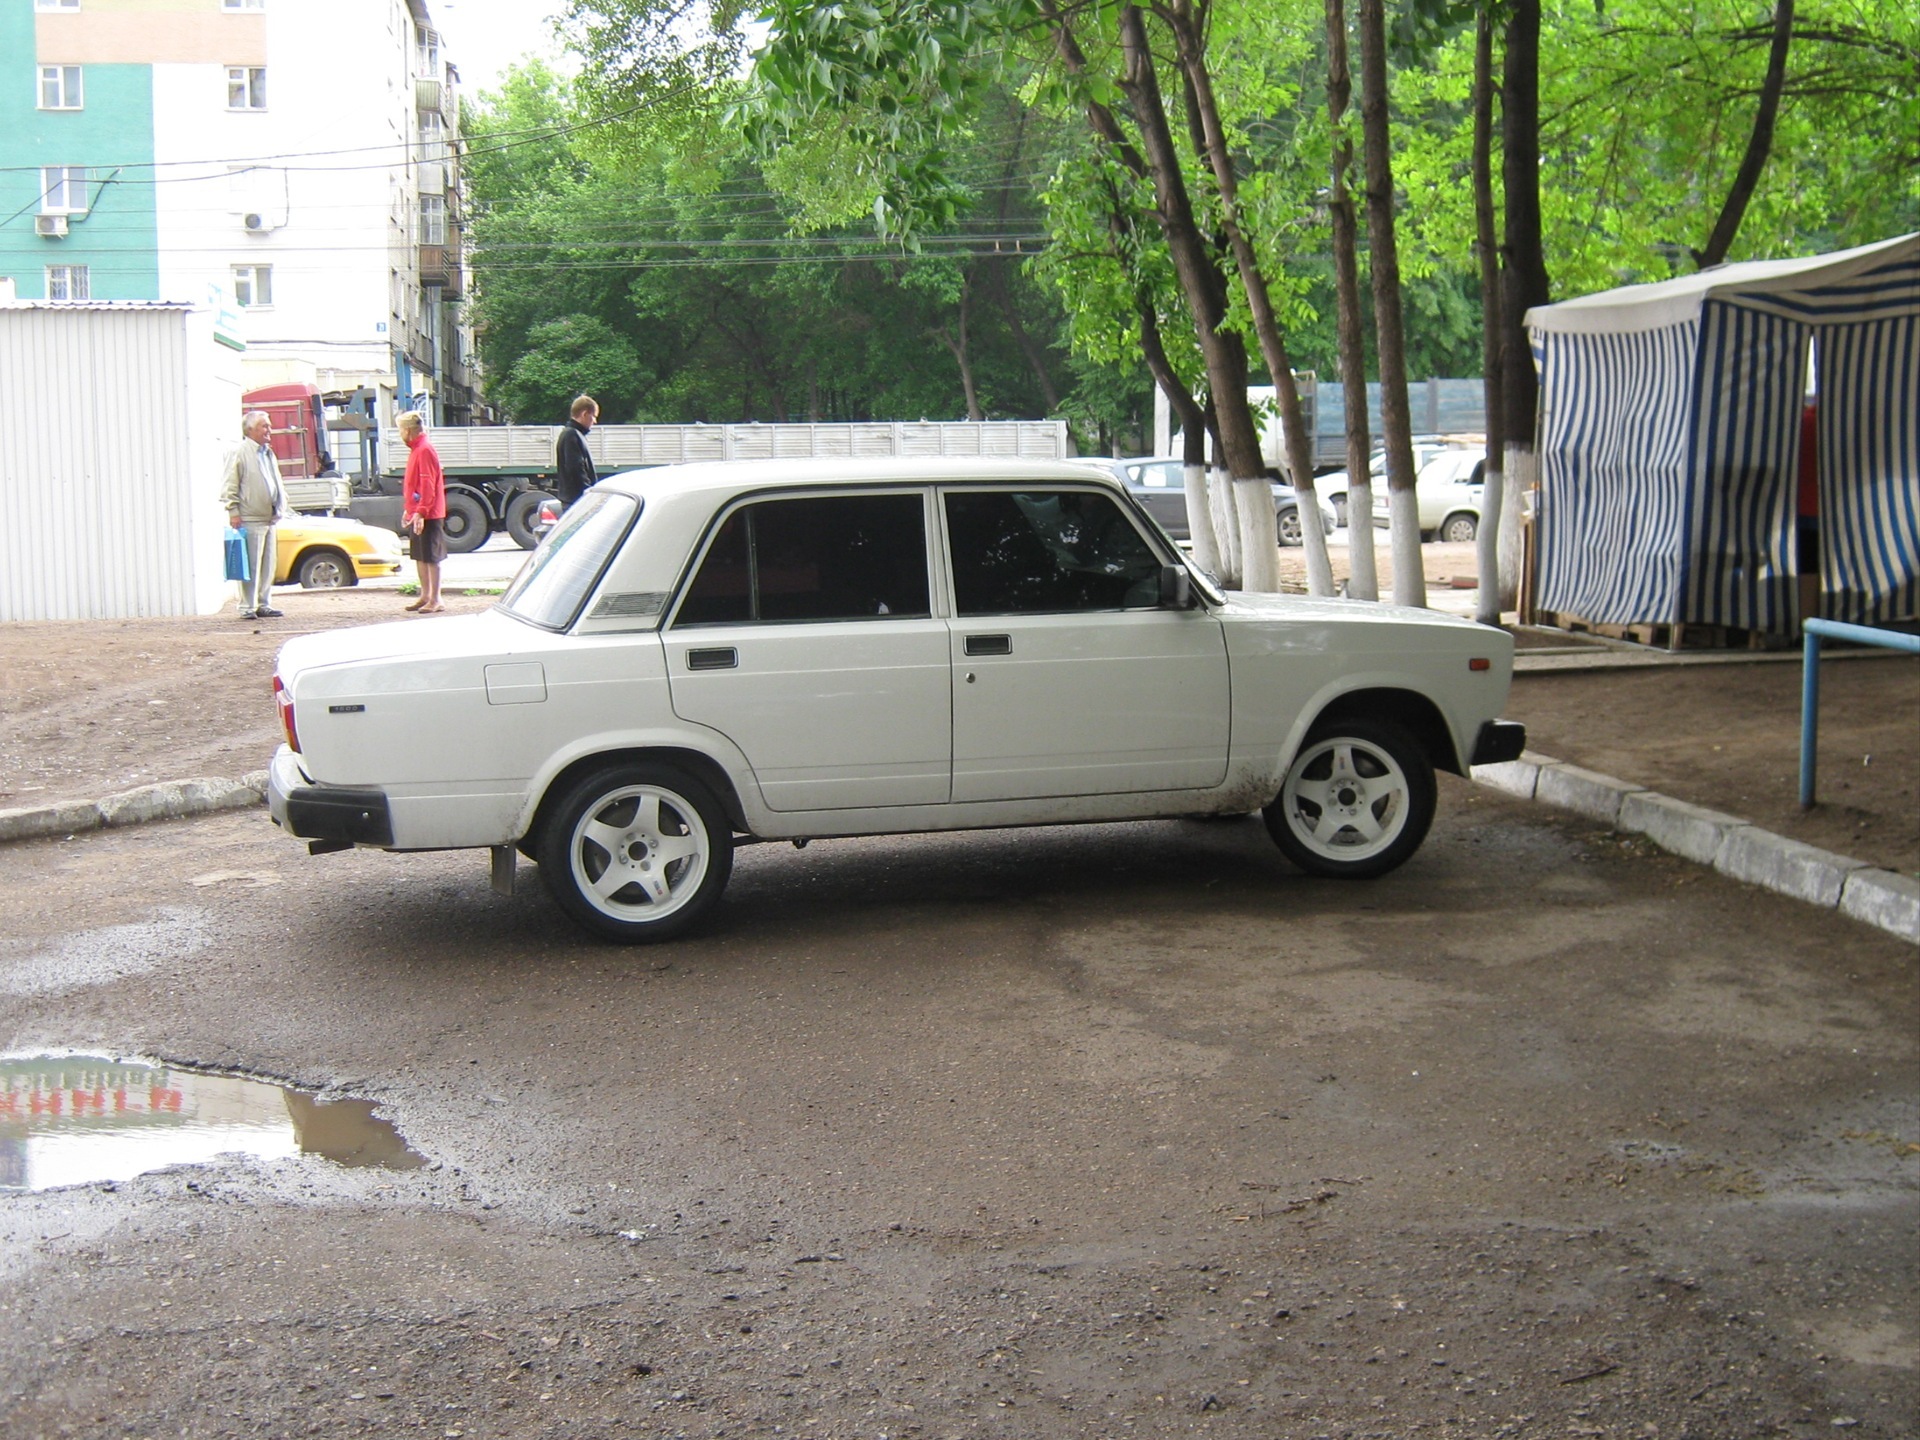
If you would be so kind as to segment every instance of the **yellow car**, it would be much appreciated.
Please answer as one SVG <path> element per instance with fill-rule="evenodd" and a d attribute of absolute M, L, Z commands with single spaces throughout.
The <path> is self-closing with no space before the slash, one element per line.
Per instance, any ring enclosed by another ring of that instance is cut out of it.
<path fill-rule="evenodd" d="M 276 528 L 276 584 L 298 583 L 302 588 L 335 588 L 355 585 L 361 580 L 397 575 L 402 569 L 403 551 L 400 537 L 392 531 L 349 519 L 295 514 L 282 521 Z"/>

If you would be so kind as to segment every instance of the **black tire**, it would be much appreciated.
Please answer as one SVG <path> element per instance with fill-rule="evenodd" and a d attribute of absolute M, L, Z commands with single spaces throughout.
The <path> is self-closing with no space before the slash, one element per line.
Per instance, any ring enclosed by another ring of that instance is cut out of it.
<path fill-rule="evenodd" d="M 1276 510 L 1276 532 L 1279 545 L 1283 547 L 1297 547 L 1303 545 L 1304 539 L 1299 510 L 1296 505 L 1286 505 Z"/>
<path fill-rule="evenodd" d="M 505 514 L 504 523 L 507 533 L 521 548 L 530 550 L 536 547 L 539 537 L 535 529 L 541 501 L 547 497 L 544 492 L 529 490 L 518 493 L 509 501 Z"/>
<path fill-rule="evenodd" d="M 1441 541 L 1451 543 L 1462 543 L 1474 541 L 1477 534 L 1477 522 L 1475 516 L 1462 512 L 1447 516 L 1438 528 L 1437 535 Z"/>
<path fill-rule="evenodd" d="M 444 527 L 448 551 L 452 553 L 469 553 L 484 544 L 490 534 L 490 521 L 484 504 L 469 492 L 450 488 L 446 495 L 446 512 Z"/>
<path fill-rule="evenodd" d="M 1436 810 L 1437 788 L 1432 763 L 1423 748 L 1399 726 L 1387 722 L 1357 719 L 1316 726 L 1290 766 L 1279 795 L 1262 811 L 1270 835 L 1289 860 L 1307 873 L 1333 878 L 1371 878 L 1391 871 L 1416 852 L 1427 834 Z"/>
<path fill-rule="evenodd" d="M 647 762 L 621 762 L 586 776 L 558 799 L 537 839 L 536 854 L 543 880 L 556 902 L 578 923 L 602 937 L 625 944 L 658 942 L 678 937 L 702 921 L 718 902 L 730 875 L 733 846 L 727 816 L 705 786 L 670 766 Z"/>
<path fill-rule="evenodd" d="M 302 553 L 293 570 L 293 577 L 302 588 L 311 589 L 341 588 L 356 585 L 358 581 L 357 572 L 350 558 L 338 549 L 324 548 Z"/>

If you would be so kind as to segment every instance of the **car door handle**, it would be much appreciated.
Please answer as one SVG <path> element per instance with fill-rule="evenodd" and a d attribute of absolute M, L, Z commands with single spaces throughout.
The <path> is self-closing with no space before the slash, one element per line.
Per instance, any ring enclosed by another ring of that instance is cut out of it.
<path fill-rule="evenodd" d="M 687 652 L 687 666 L 689 670 L 696 671 L 736 668 L 738 664 L 737 650 L 731 647 L 691 649 Z"/>
<path fill-rule="evenodd" d="M 964 652 L 968 655 L 1006 655 L 1011 653 L 1011 639 L 1009 635 L 998 634 L 996 635 L 969 635 L 964 638 Z"/>

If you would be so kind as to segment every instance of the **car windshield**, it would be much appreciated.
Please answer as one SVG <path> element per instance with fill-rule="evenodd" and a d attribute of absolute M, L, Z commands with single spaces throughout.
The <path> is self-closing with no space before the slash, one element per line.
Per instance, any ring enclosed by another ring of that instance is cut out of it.
<path fill-rule="evenodd" d="M 566 510 L 550 534 L 531 555 L 499 602 L 499 608 L 532 624 L 557 631 L 572 623 L 641 508 L 638 499 L 614 492 L 594 490 Z"/>

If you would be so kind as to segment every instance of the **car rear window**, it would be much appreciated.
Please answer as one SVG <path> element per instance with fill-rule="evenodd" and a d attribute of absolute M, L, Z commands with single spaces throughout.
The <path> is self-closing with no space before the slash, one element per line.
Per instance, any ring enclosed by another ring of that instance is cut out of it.
<path fill-rule="evenodd" d="M 567 508 L 552 531 L 530 557 L 498 603 L 501 609 L 525 621 L 548 629 L 563 630 L 572 623 L 641 509 L 635 497 L 595 489 Z"/>

